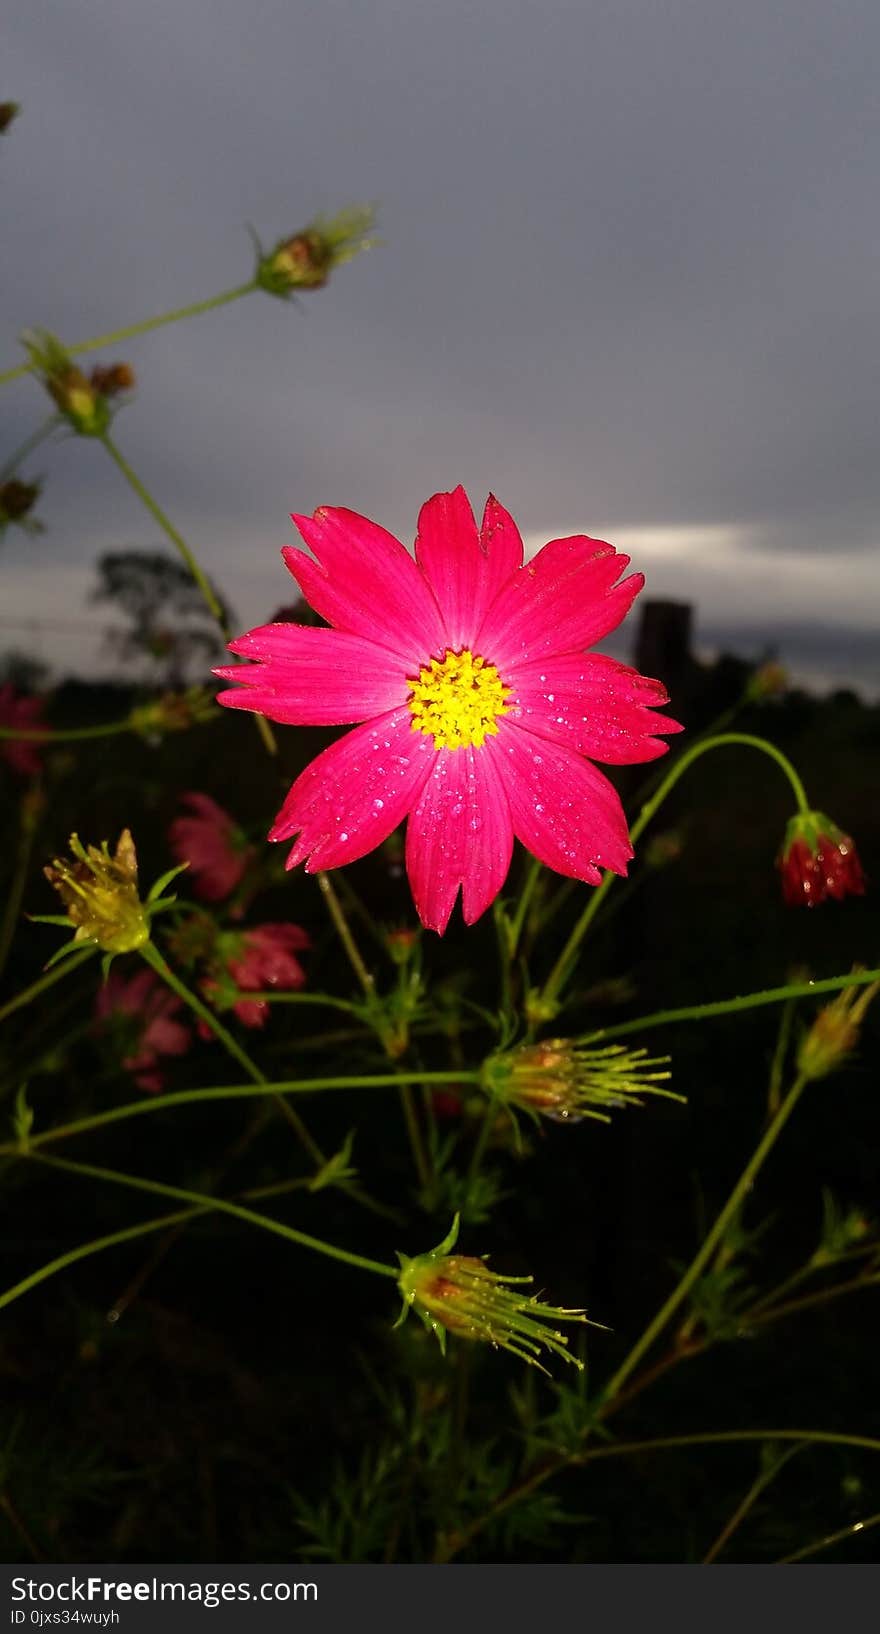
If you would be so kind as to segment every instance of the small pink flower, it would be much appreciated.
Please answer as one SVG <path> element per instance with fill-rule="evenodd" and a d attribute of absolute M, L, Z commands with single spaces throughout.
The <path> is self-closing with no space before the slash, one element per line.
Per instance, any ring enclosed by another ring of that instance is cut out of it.
<path fill-rule="evenodd" d="M 664 687 L 607 657 L 584 652 L 621 623 L 643 583 L 641 574 L 616 582 L 630 558 L 585 535 L 553 540 L 524 566 L 522 541 L 512 517 L 490 496 L 479 532 L 463 488 L 429 499 L 420 514 L 414 557 L 384 529 L 347 509 L 324 508 L 294 520 L 315 557 L 288 546 L 282 555 L 305 596 L 332 629 L 281 623 L 259 627 L 231 644 L 232 651 L 255 662 L 215 672 L 240 686 L 219 695 L 221 703 L 258 712 L 279 723 L 323 725 L 364 722 L 315 759 L 294 782 L 268 838 L 295 841 L 286 866 L 305 861 L 307 872 L 336 868 L 371 852 L 408 816 L 406 866 L 419 915 L 428 928 L 444 931 L 460 887 L 467 924 L 479 918 L 505 883 L 515 835 L 541 862 L 561 873 L 597 885 L 605 868 L 623 875 L 632 856 L 624 813 L 616 790 L 586 757 L 617 764 L 652 760 L 668 747 L 654 734 L 681 730 L 677 722 L 651 711 L 668 701 Z"/>
<path fill-rule="evenodd" d="M 296 991 L 304 985 L 306 976 L 302 966 L 294 954 L 311 946 L 308 934 L 298 925 L 287 923 L 269 923 L 239 932 L 225 932 L 218 938 L 215 963 L 211 975 L 203 984 L 203 991 L 212 1001 L 225 1007 L 235 991 L 256 992 L 277 988 L 281 991 Z M 235 999 L 230 1006 L 243 1025 L 254 1028 L 262 1027 L 270 1015 L 270 1005 L 264 1000 Z"/>
<path fill-rule="evenodd" d="M 43 698 L 19 694 L 9 682 L 0 687 L 0 726 L 13 730 L 32 730 L 42 726 L 44 705 Z M 0 755 L 15 772 L 24 777 L 36 776 L 41 768 L 40 745 L 32 740 L 0 739 Z"/>
<path fill-rule="evenodd" d="M 161 1058 L 180 1056 L 187 1052 L 191 1043 L 191 1036 L 187 1028 L 173 1018 L 182 1007 L 181 1001 L 167 989 L 152 971 L 144 969 L 129 978 L 112 968 L 106 981 L 98 991 L 94 1013 L 103 1031 L 117 1031 L 122 1051 L 122 1066 L 131 1073 L 137 1086 L 148 1093 L 157 1093 L 164 1087 L 165 1077 L 160 1065 Z"/>
<path fill-rule="evenodd" d="M 192 814 L 176 817 L 169 827 L 169 842 L 172 853 L 179 863 L 188 862 L 195 895 L 204 901 L 217 902 L 229 895 L 240 882 L 254 853 L 253 848 L 248 845 L 242 831 L 224 809 L 206 794 L 191 792 L 180 797 Z"/>

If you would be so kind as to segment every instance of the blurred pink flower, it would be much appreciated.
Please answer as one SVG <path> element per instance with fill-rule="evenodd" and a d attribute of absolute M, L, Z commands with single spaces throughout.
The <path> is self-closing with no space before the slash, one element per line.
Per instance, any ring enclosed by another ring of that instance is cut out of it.
<path fill-rule="evenodd" d="M 380 845 L 407 815 L 406 866 L 422 923 L 442 934 L 461 886 L 465 922 L 477 920 L 500 891 L 509 869 L 514 835 L 546 866 L 596 885 L 604 868 L 623 874 L 632 855 L 623 809 L 614 788 L 585 756 L 616 764 L 652 760 L 668 747 L 653 734 L 680 731 L 677 722 L 651 711 L 668 701 L 664 687 L 607 657 L 583 652 L 623 620 L 644 581 L 639 573 L 617 583 L 630 558 L 585 535 L 553 540 L 524 566 L 522 540 L 511 516 L 490 495 L 479 532 L 463 488 L 431 498 L 421 510 L 414 557 L 384 529 L 351 511 L 327 507 L 294 519 L 313 556 L 288 546 L 282 555 L 305 596 L 332 628 L 280 623 L 263 626 L 231 643 L 231 651 L 255 662 L 215 671 L 236 687 L 220 694 L 220 703 L 258 712 L 279 723 L 324 725 L 365 722 L 319 755 L 294 782 L 268 838 L 295 841 L 286 866 L 305 861 L 309 873 L 350 863 Z"/>
<path fill-rule="evenodd" d="M 202 985 L 205 996 L 224 1007 L 230 1002 L 235 1015 L 245 1025 L 252 1028 L 262 1027 L 268 1018 L 271 1006 L 264 1000 L 232 999 L 234 991 L 259 992 L 274 988 L 284 991 L 296 991 L 304 985 L 307 976 L 295 954 L 310 947 L 310 937 L 300 926 L 289 923 L 268 923 L 247 930 L 222 933 L 217 942 L 217 959 L 210 975 Z"/>
<path fill-rule="evenodd" d="M 157 1093 L 164 1087 L 165 1077 L 160 1065 L 160 1058 L 184 1055 L 190 1047 L 191 1036 L 187 1028 L 173 1018 L 182 1007 L 182 1001 L 167 989 L 151 970 L 142 969 L 129 978 L 112 968 L 96 999 L 95 1016 L 102 1030 L 117 1032 L 123 1052 L 121 1065 L 131 1073 L 137 1086 L 148 1093 Z"/>
<path fill-rule="evenodd" d="M 39 697 L 19 694 L 10 682 L 0 686 L 0 726 L 13 730 L 32 730 L 43 725 L 44 700 Z M 15 772 L 24 777 L 36 776 L 41 768 L 40 745 L 35 741 L 7 739 L 0 739 L 0 755 Z"/>
<path fill-rule="evenodd" d="M 216 902 L 228 896 L 240 882 L 254 853 L 254 848 L 248 845 L 242 830 L 219 804 L 206 794 L 191 792 L 181 796 L 182 803 L 190 809 L 191 815 L 183 815 L 174 819 L 169 828 L 169 842 L 172 853 L 179 863 L 188 862 L 194 894 L 202 900 Z"/>

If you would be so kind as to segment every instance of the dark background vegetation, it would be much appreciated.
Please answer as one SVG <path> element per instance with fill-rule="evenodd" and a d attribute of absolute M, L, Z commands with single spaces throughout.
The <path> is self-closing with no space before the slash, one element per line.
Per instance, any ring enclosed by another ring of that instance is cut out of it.
<path fill-rule="evenodd" d="M 414 1477 L 378 1546 L 370 1533 L 371 1485 L 398 1413 L 445 1414 L 451 1372 L 414 1318 L 396 1333 L 394 1287 L 218 1217 L 195 1222 L 161 1260 L 151 1238 L 86 1261 L 27 1295 L 0 1318 L 0 1544 L 4 1558 L 22 1558 L 24 1534 L 38 1559 L 289 1561 L 315 1541 L 315 1507 L 344 1485 L 357 1522 L 339 1532 L 342 1558 L 381 1558 L 392 1529 L 398 1558 L 407 1559 L 420 1498 Z M 528 1156 L 491 1153 L 505 1195 L 487 1225 L 466 1227 L 461 1243 L 511 1273 L 529 1268 L 551 1302 L 585 1305 L 610 1331 L 589 1330 L 590 1387 L 607 1377 L 686 1263 L 758 1138 L 780 1012 L 770 1008 L 645 1037 L 652 1050 L 669 1050 L 686 1107 L 661 1101 L 619 1115 L 611 1126 L 545 1127 L 528 1137 Z M 818 977 L 878 961 L 877 896 L 800 912 L 783 907 L 772 860 L 790 810 L 784 782 L 769 763 L 734 748 L 708 757 L 686 776 L 656 823 L 682 835 L 682 857 L 647 878 L 585 947 L 565 1030 L 777 984 L 801 968 Z M 876 1385 L 876 1289 L 683 1362 L 614 1421 L 624 1439 L 708 1430 L 801 1427 L 880 1435 Z M 53 908 L 38 869 L 77 826 L 96 839 L 132 824 L 146 883 L 170 863 L 165 836 L 180 790 L 206 789 L 259 834 L 293 771 L 325 740 L 321 733 L 281 731 L 281 766 L 264 756 L 249 720 L 230 716 L 150 748 L 131 736 L 56 752 L 26 903 L 31 912 Z M 487 1534 L 470 1559 L 698 1561 L 759 1468 L 754 1443 L 614 1460 L 563 1477 L 552 1490 L 559 1503 Z M 875 1011 L 856 1060 L 808 1093 L 758 1184 L 745 1223 L 766 1226 L 751 1265 L 754 1281 L 769 1287 L 812 1252 L 819 1237 L 822 1187 L 870 1213 L 877 1207 L 880 1142 Z M 413 1205 L 413 1179 L 397 1101 L 388 1091 L 309 1099 L 305 1111 L 327 1151 L 356 1126 L 355 1158 L 365 1181 L 408 1215 L 403 1228 L 371 1217 L 335 1190 L 270 1204 L 283 1218 L 382 1259 L 431 1247 L 448 1228 L 448 1210 L 429 1219 Z M 880 875 L 880 711 L 843 692 L 820 701 L 798 693 L 743 713 L 737 725 L 766 733 L 796 760 L 813 800 L 857 837 L 869 880 Z M 38 1126 L 135 1097 L 133 1087 L 105 1064 L 88 1036 L 61 1043 L 91 1012 L 98 968 L 86 966 L 4 1027 L 0 1068 L 8 1113 L 25 1064 Z M 872 1455 L 827 1446 L 797 1455 L 737 1535 L 727 1559 L 772 1559 L 879 1508 L 880 1472 Z M 150 1215 L 150 1200 L 8 1161 L 2 1169 L 2 1281 L 5 1286 L 68 1246 Z M 69 1143 L 71 1155 L 198 1188 L 243 1129 L 242 1106 L 173 1109 Z M 313 1048 L 304 1038 L 333 1029 L 333 1013 L 277 1007 L 263 1036 L 244 1039 L 272 1075 L 381 1068 L 378 1047 L 352 1038 Z M 553 1387 L 502 1354 L 471 1354 L 468 1435 L 476 1443 L 503 1437 L 512 1419 L 510 1391 L 548 1407 Z M 297 919 L 314 935 L 309 982 L 349 996 L 353 978 L 323 920 L 318 890 L 298 872 L 260 899 L 251 917 Z M 466 973 L 469 996 L 495 1006 L 492 916 L 467 934 L 457 919 L 444 941 L 426 937 L 425 956 L 436 981 Z M 401 868 L 388 848 L 351 869 L 351 880 L 379 926 L 413 921 Z M 300 1152 L 268 1117 L 265 1132 L 228 1176 L 229 1186 L 259 1185 L 298 1171 Z M 126 689 L 69 684 L 55 693 L 54 725 L 118 718 L 132 700 Z M 693 676 L 687 724 L 697 730 L 740 694 L 744 672 L 732 659 Z M 51 929 L 23 924 L 3 995 L 32 979 L 56 942 Z M 237 1080 L 217 1045 L 202 1045 L 173 1068 L 172 1086 Z M 873 1560 L 877 1534 L 865 1533 L 821 1559 Z M 559 930 L 534 954 L 532 978 L 544 975 L 560 944 Z M 612 1004 L 591 989 L 627 976 L 632 996 Z M 3 855 L 14 847 L 15 802 L 6 786 Z M 479 1061 L 492 1039 L 478 1030 L 464 1037 L 468 1060 Z M 427 1043 L 426 1061 L 447 1066 L 440 1042 Z M 524 860 L 517 856 L 507 894 L 514 897 Z M 622 779 L 631 795 L 643 767 Z"/>

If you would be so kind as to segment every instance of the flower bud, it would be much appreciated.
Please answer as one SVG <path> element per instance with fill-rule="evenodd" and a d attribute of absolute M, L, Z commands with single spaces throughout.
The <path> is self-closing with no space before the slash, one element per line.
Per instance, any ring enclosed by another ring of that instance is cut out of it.
<path fill-rule="evenodd" d="M 608 1122 L 611 1109 L 643 1104 L 640 1096 L 651 1093 L 680 1101 L 684 1098 L 657 1086 L 669 1080 L 668 1057 L 649 1058 L 645 1049 L 632 1051 L 619 1044 L 592 1049 L 570 1040 L 554 1039 L 496 1054 L 483 1063 L 482 1086 L 490 1097 L 531 1114 L 562 1122 L 576 1122 L 588 1117 Z"/>
<path fill-rule="evenodd" d="M 38 483 L 28 483 L 15 478 L 11 478 L 0 485 L 0 538 L 8 525 L 17 524 L 28 532 L 42 532 L 42 525 L 29 514 L 39 495 L 42 486 Z"/>
<path fill-rule="evenodd" d="M 798 1072 L 808 1080 L 820 1079 L 834 1071 L 856 1049 L 861 1024 L 868 1006 L 880 990 L 880 980 L 860 990 L 853 988 L 843 989 L 829 1005 L 822 1008 L 801 1041 L 797 1059 Z"/>
<path fill-rule="evenodd" d="M 568 1337 L 551 1325 L 560 1322 L 587 1323 L 584 1310 L 556 1308 L 540 1304 L 537 1296 L 515 1291 L 534 1280 L 530 1277 L 508 1277 L 489 1272 L 484 1258 L 449 1254 L 458 1237 L 459 1218 L 457 1214 L 450 1232 L 436 1249 L 412 1259 L 398 1253 L 402 1269 L 397 1283 L 404 1303 L 398 1326 L 412 1307 L 445 1353 L 447 1331 L 465 1340 L 490 1344 L 494 1348 L 502 1348 L 546 1372 L 538 1358 L 544 1347 L 582 1370 L 583 1363 L 568 1350 Z"/>
<path fill-rule="evenodd" d="M 107 399 L 72 361 L 62 344 L 52 335 L 42 331 L 36 331 L 24 339 L 32 366 L 41 377 L 46 388 L 61 413 L 68 421 L 77 434 L 87 436 L 101 436 L 108 430 L 111 417 L 110 405 Z"/>
<path fill-rule="evenodd" d="M 146 737 L 186 730 L 215 718 L 215 707 L 213 694 L 206 688 L 194 686 L 181 692 L 168 692 L 153 700 L 133 708 L 129 717 L 132 730 Z"/>
<path fill-rule="evenodd" d="M 139 898 L 136 852 L 130 831 L 126 828 L 120 836 L 115 854 L 111 857 L 107 840 L 99 848 L 91 845 L 85 848 L 75 833 L 68 842 L 74 859 L 56 858 L 43 872 L 60 896 L 70 921 L 76 927 L 74 942 L 91 941 L 109 953 L 122 953 L 141 948 L 149 939 L 149 917 Z"/>
<path fill-rule="evenodd" d="M 90 381 L 95 391 L 106 398 L 112 398 L 134 389 L 136 382 L 135 372 L 130 364 L 122 362 L 109 365 L 96 365 L 91 372 Z"/>
<path fill-rule="evenodd" d="M 5 132 L 9 127 L 20 111 L 20 105 L 12 101 L 0 102 L 0 133 Z"/>
<path fill-rule="evenodd" d="M 768 660 L 757 667 L 748 679 L 745 692 L 746 702 L 761 702 L 782 697 L 789 687 L 789 676 L 783 665 L 774 660 Z"/>
<path fill-rule="evenodd" d="M 258 259 L 255 277 L 260 288 L 280 298 L 287 298 L 298 290 L 319 288 L 326 284 L 333 269 L 375 244 L 377 240 L 366 236 L 373 224 L 375 211 L 372 206 L 354 206 L 331 218 L 320 216 L 292 237 L 281 241 L 269 252 L 264 252 L 258 242 Z"/>
<path fill-rule="evenodd" d="M 781 875 L 783 895 L 786 905 L 811 907 L 828 899 L 841 900 L 847 896 L 864 894 L 865 879 L 854 841 L 821 811 L 800 812 L 789 821 L 777 862 Z"/>

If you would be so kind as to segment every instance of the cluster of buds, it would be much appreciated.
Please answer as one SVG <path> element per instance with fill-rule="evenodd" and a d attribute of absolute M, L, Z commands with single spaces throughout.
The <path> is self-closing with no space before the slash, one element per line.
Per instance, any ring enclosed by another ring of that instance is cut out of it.
<path fill-rule="evenodd" d="M 573 1123 L 589 1117 L 608 1122 L 612 1110 L 642 1103 L 643 1095 L 657 1095 L 680 1101 L 684 1098 L 661 1086 L 670 1079 L 669 1057 L 650 1058 L 644 1049 L 632 1051 L 619 1044 L 595 1049 L 574 1040 L 552 1039 L 502 1052 L 488 1058 L 482 1067 L 482 1087 L 493 1100 L 530 1114 L 536 1121 L 542 1116 L 555 1121 Z"/>
<path fill-rule="evenodd" d="M 77 366 L 57 338 L 45 331 L 34 331 L 23 338 L 33 368 L 40 375 L 47 390 L 62 415 L 78 435 L 102 437 L 107 433 L 112 417 L 111 400 L 134 387 L 134 372 L 128 364 L 120 363 L 108 366 L 96 366 L 89 378 Z"/>
<path fill-rule="evenodd" d="M 106 839 L 100 846 L 84 846 L 75 833 L 69 839 L 71 857 L 56 858 L 44 870 L 45 876 L 61 898 L 66 911 L 65 916 L 33 916 L 40 922 L 74 926 L 74 937 L 58 952 L 62 955 L 85 943 L 98 948 L 111 956 L 141 949 L 150 940 L 150 924 L 153 916 L 173 904 L 174 898 L 163 898 L 164 887 L 181 871 L 178 867 L 168 871 L 157 880 L 144 901 L 139 897 L 137 856 L 130 830 L 124 829 L 112 856 Z"/>
<path fill-rule="evenodd" d="M 821 811 L 805 811 L 797 814 L 789 821 L 777 860 L 781 876 L 784 900 L 790 906 L 814 906 L 829 899 L 840 900 L 848 896 L 865 894 L 865 879 L 854 841 Z"/>
<path fill-rule="evenodd" d="M 13 477 L 0 484 L 0 538 L 10 525 L 16 524 L 28 533 L 38 533 L 43 531 L 42 524 L 30 514 L 34 505 L 39 497 L 41 489 L 41 483 L 30 483 Z"/>
<path fill-rule="evenodd" d="M 821 1009 L 801 1042 L 797 1058 L 798 1072 L 807 1080 L 821 1079 L 836 1070 L 854 1051 L 858 1043 L 861 1024 L 868 1006 L 880 991 L 880 981 L 876 981 L 858 991 L 853 987 L 842 990 L 831 1003 Z"/>
<path fill-rule="evenodd" d="M 583 1363 L 568 1350 L 568 1337 L 554 1326 L 557 1322 L 587 1323 L 584 1310 L 557 1308 L 541 1304 L 537 1295 L 528 1296 L 520 1290 L 534 1281 L 531 1277 L 509 1277 L 490 1272 L 483 1258 L 451 1254 L 458 1237 L 459 1218 L 457 1214 L 449 1234 L 435 1249 L 411 1259 L 398 1253 L 401 1266 L 398 1286 L 404 1304 L 398 1327 L 412 1308 L 445 1351 L 447 1331 L 461 1339 L 503 1348 L 527 1363 L 546 1371 L 538 1358 L 545 1349 L 582 1369 Z"/>
<path fill-rule="evenodd" d="M 374 224 L 375 211 L 373 206 L 354 206 L 331 217 L 318 216 L 297 234 L 280 241 L 271 251 L 265 252 L 257 239 L 257 265 L 254 279 L 261 289 L 280 298 L 288 298 L 298 291 L 319 288 L 325 285 L 335 267 L 346 263 L 378 241 L 368 233 Z"/>
<path fill-rule="evenodd" d="M 216 718 L 214 697 L 210 690 L 203 687 L 193 686 L 182 691 L 165 693 L 158 698 L 134 707 L 129 717 L 132 730 L 146 738 L 159 738 L 166 734 L 187 730 Z"/>

